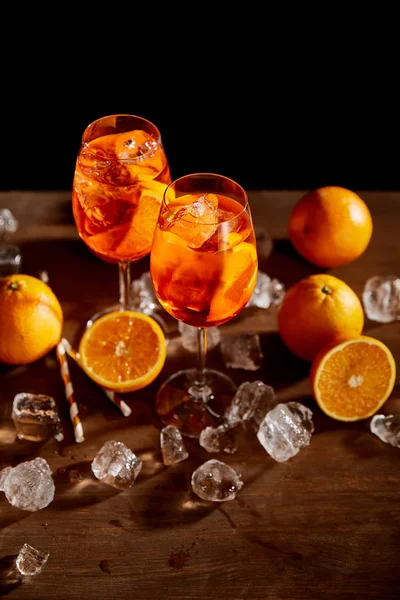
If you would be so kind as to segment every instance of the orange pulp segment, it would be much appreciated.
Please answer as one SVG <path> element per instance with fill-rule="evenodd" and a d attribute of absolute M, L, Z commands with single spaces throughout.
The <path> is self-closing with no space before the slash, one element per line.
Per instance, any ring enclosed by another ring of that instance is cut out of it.
<path fill-rule="evenodd" d="M 246 242 L 242 242 L 226 251 L 224 254 L 222 264 L 222 272 L 220 276 L 220 283 L 211 301 L 209 316 L 210 320 L 224 320 L 228 317 L 233 317 L 246 305 L 253 291 L 256 282 L 258 269 L 257 256 L 256 248 L 251 244 Z"/>
<path fill-rule="evenodd" d="M 150 252 L 154 233 L 158 218 L 164 192 L 167 187 L 164 183 L 149 180 L 141 183 L 141 192 L 136 211 L 132 220 L 130 229 L 119 245 L 117 250 L 119 256 L 123 261 L 125 256 L 127 260 L 135 260 L 142 257 Z"/>
<path fill-rule="evenodd" d="M 311 371 L 311 379 L 314 396 L 321 410 L 334 419 L 342 421 L 355 421 L 371 417 L 385 402 L 391 393 L 395 383 L 396 375 L 396 365 L 392 354 L 386 345 L 374 338 L 366 336 L 361 336 L 355 339 L 344 341 L 338 344 L 329 346 L 321 351 L 314 360 Z"/>
<path fill-rule="evenodd" d="M 88 376 L 98 384 L 107 389 L 118 392 L 131 392 L 142 388 L 150 384 L 158 375 L 163 367 L 166 357 L 166 343 L 164 334 L 156 321 L 147 315 L 132 311 L 122 311 L 109 313 L 99 318 L 84 332 L 79 345 L 80 364 Z"/>
<path fill-rule="evenodd" d="M 96 252 L 100 254 L 104 254 L 104 248 L 108 248 L 107 253 L 107 257 L 113 259 L 117 262 L 138 260 L 150 252 L 154 233 L 161 205 L 163 194 L 167 186 L 166 184 L 151 180 L 141 183 L 138 189 L 138 198 L 135 199 L 137 207 L 133 207 L 134 212 L 132 218 L 125 223 L 112 227 L 106 231 L 90 237 L 90 247 Z"/>

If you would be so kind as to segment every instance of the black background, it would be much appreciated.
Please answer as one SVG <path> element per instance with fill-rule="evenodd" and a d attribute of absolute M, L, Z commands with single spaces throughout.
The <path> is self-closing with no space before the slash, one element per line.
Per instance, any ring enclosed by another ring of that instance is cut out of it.
<path fill-rule="evenodd" d="M 0 189 L 71 189 L 76 155 L 84 128 L 95 119 L 109 114 L 124 113 L 141 115 L 154 122 L 161 131 L 173 178 L 192 172 L 208 171 L 226 175 L 236 180 L 247 189 L 310 189 L 325 185 L 338 185 L 352 189 L 400 189 L 399 142 L 399 107 L 393 49 L 386 50 L 368 29 L 361 40 L 357 40 L 352 29 L 342 28 L 329 33 L 319 27 L 319 37 L 301 32 L 297 41 L 289 31 L 284 38 L 279 34 L 267 45 L 264 24 L 262 28 L 264 38 L 257 40 L 257 48 L 231 44 L 218 52 L 211 43 L 213 33 L 200 40 L 194 35 L 186 39 L 179 55 L 169 52 L 166 45 L 154 49 L 151 56 L 140 57 L 141 46 L 124 47 L 126 62 L 109 53 L 109 47 L 87 44 L 72 50 L 48 43 L 41 49 L 25 46 L 23 57 L 3 63 L 1 103 L 1 154 Z M 201 47 L 198 56 L 184 56 L 189 43 Z M 212 52 L 206 57 L 201 53 L 205 44 Z M 231 32 L 231 42 L 236 41 L 239 29 Z M 305 53 L 303 41 L 310 42 Z M 290 37 L 291 47 L 284 46 Z"/>

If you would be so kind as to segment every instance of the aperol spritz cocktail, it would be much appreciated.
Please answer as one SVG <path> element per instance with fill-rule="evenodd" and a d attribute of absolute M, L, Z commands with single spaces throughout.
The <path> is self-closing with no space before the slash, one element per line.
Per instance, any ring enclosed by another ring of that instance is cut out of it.
<path fill-rule="evenodd" d="M 130 308 L 129 294 L 130 290 L 129 264 L 149 254 L 164 191 L 171 180 L 169 167 L 158 129 L 152 123 L 141 117 L 130 115 L 112 115 L 96 120 L 85 129 L 76 163 L 72 192 L 73 212 L 79 235 L 96 256 L 107 262 L 118 263 L 120 267 L 120 303 L 122 311 Z"/>
<path fill-rule="evenodd" d="M 180 321 L 198 328 L 199 348 L 199 368 L 180 372 L 172 376 L 162 387 L 157 396 L 157 410 L 165 422 L 173 423 L 184 433 L 195 437 L 208 422 L 208 416 L 216 411 L 208 409 L 219 396 L 231 396 L 235 389 L 233 382 L 224 374 L 205 368 L 206 340 L 206 328 L 227 322 L 238 314 L 247 303 L 253 291 L 257 277 L 258 265 L 255 235 L 246 193 L 237 183 L 221 175 L 207 174 L 191 174 L 176 180 L 166 190 L 154 236 L 151 254 L 151 275 L 156 294 L 164 309 Z"/>

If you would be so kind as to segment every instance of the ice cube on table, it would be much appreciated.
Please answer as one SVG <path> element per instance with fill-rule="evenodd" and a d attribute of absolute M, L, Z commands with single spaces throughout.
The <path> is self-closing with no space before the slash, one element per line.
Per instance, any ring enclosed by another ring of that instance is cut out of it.
<path fill-rule="evenodd" d="M 33 441 L 43 441 L 53 436 L 58 442 L 64 439 L 61 423 L 54 398 L 46 395 L 21 392 L 14 397 L 12 412 L 11 416 L 15 426 L 18 438 Z"/>
<path fill-rule="evenodd" d="M 106 441 L 92 462 L 91 468 L 95 476 L 100 480 L 118 489 L 126 489 L 132 487 L 142 467 L 142 462 L 126 445 L 118 441 L 111 440 Z"/>
<path fill-rule="evenodd" d="M 218 218 L 217 214 L 218 200 L 217 196 L 213 194 L 197 194 L 195 201 L 190 204 L 181 207 L 164 220 L 162 227 L 176 234 L 190 247 L 196 249 L 200 248 L 205 242 L 211 238 L 217 229 Z"/>
<path fill-rule="evenodd" d="M 187 350 L 191 352 L 197 352 L 198 344 L 197 345 L 198 335 L 198 328 L 178 321 L 178 328 L 181 335 L 181 342 L 183 347 Z M 206 329 L 207 349 L 210 350 L 215 347 L 220 343 L 221 337 L 220 331 L 218 327 L 211 327 Z"/>
<path fill-rule="evenodd" d="M 259 259 L 266 259 L 271 253 L 273 246 L 273 241 L 271 235 L 262 227 L 257 227 L 256 225 L 255 229 L 256 243 L 257 252 Z"/>
<path fill-rule="evenodd" d="M 250 371 L 255 371 L 261 368 L 263 358 L 263 354 L 261 346 L 259 334 L 250 332 L 248 333 L 241 333 L 234 335 L 226 335 L 221 338 L 221 349 L 222 357 L 226 367 L 234 369 L 242 369 Z"/>
<path fill-rule="evenodd" d="M 384 442 L 396 447 L 400 447 L 400 414 L 387 415 L 379 414 L 372 417 L 370 424 L 370 428 L 371 432 Z"/>
<path fill-rule="evenodd" d="M 33 460 L 21 463 L 15 467 L 7 467 L 0 472 L 0 491 L 4 491 L 7 499 L 11 505 L 21 509 L 33 512 L 44 508 L 50 504 L 54 497 L 55 489 L 54 482 L 52 478 L 50 467 L 45 459 L 38 457 Z"/>
<path fill-rule="evenodd" d="M 38 271 L 38 278 L 45 283 L 49 285 L 50 281 L 49 275 L 47 270 L 42 269 Z"/>
<path fill-rule="evenodd" d="M 238 430 L 229 426 L 229 424 L 224 423 L 216 427 L 209 426 L 202 430 L 199 439 L 199 443 L 207 452 L 212 453 L 224 452 L 232 454 L 235 453 L 238 447 Z"/>
<path fill-rule="evenodd" d="M 18 229 L 19 224 L 16 218 L 13 214 L 8 208 L 3 208 L 5 209 L 0 209 L 0 240 L 7 237 L 8 235 L 16 233 Z"/>
<path fill-rule="evenodd" d="M 235 499 L 237 492 L 242 488 L 243 484 L 241 477 L 233 468 L 223 462 L 213 459 L 211 459 L 198 467 L 192 474 L 191 483 L 192 489 L 196 495 L 205 500 L 218 502 L 222 502 Z"/>
<path fill-rule="evenodd" d="M 22 547 L 16 559 L 16 565 L 18 570 L 22 575 L 29 576 L 34 576 L 41 572 L 49 557 L 49 553 L 42 552 L 25 543 Z"/>
<path fill-rule="evenodd" d="M 383 323 L 388 323 L 400 319 L 400 278 L 395 275 L 388 275 L 386 276 L 375 276 L 368 279 L 364 286 L 362 294 L 362 298 L 365 312 L 367 317 L 371 320 Z"/>
<path fill-rule="evenodd" d="M 314 428 L 312 418 L 312 411 L 305 406 L 297 402 L 289 402 L 287 403 L 281 403 L 267 413 L 260 426 L 257 436 L 259 441 L 272 458 L 278 462 L 284 462 L 297 454 L 300 449 L 309 445 Z"/>
<path fill-rule="evenodd" d="M 285 285 L 277 279 L 271 279 L 266 273 L 259 271 L 258 274 L 256 284 L 253 293 L 246 306 L 249 307 L 257 307 L 267 309 L 271 306 L 278 307 L 282 302 L 285 292 Z"/>
<path fill-rule="evenodd" d="M 147 272 L 143 273 L 140 278 L 132 282 L 132 301 L 134 309 L 146 313 L 150 313 L 161 308 L 155 293 L 150 273 L 148 270 Z"/>
<path fill-rule="evenodd" d="M 188 457 L 188 453 L 185 447 L 180 431 L 172 425 L 168 425 L 161 430 L 160 435 L 160 444 L 164 465 L 171 465 L 176 464 L 184 460 Z"/>
<path fill-rule="evenodd" d="M 21 264 L 22 260 L 21 253 L 19 247 L 15 246 L 5 246 L 0 248 L 0 278 L 7 275 L 19 273 L 21 269 Z"/>
<path fill-rule="evenodd" d="M 231 427 L 241 424 L 250 427 L 257 432 L 267 413 L 277 405 L 277 399 L 273 388 L 259 380 L 251 382 L 245 382 L 240 385 L 236 392 L 231 404 L 226 410 L 223 416 L 224 421 Z"/>

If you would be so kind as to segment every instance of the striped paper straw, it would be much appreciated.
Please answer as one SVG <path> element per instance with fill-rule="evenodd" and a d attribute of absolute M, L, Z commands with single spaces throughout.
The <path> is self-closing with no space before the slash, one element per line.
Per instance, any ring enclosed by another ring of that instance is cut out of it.
<path fill-rule="evenodd" d="M 120 409 L 124 416 L 128 416 L 130 415 L 132 411 L 130 407 L 114 392 L 113 391 L 102 388 L 104 392 L 109 399 L 113 403 Z"/>
<path fill-rule="evenodd" d="M 61 376 L 63 380 L 65 389 L 65 393 L 69 406 L 70 419 L 73 425 L 76 443 L 80 443 L 84 441 L 83 429 L 78 412 L 78 407 L 75 401 L 73 387 L 71 381 L 65 348 L 62 341 L 56 345 L 56 353 L 60 368 Z"/>
<path fill-rule="evenodd" d="M 103 391 L 110 401 L 118 407 L 124 416 L 129 416 L 132 411 L 130 407 L 114 392 L 99 386 L 102 391 Z M 62 343 L 64 346 L 65 350 L 72 359 L 80 366 L 80 355 L 73 349 L 71 345 L 67 339 L 63 338 Z"/>

